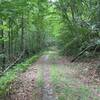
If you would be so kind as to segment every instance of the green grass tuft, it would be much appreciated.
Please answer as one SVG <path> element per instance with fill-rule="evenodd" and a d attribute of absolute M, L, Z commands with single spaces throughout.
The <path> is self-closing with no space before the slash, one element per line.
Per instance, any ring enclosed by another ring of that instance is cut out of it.
<path fill-rule="evenodd" d="M 43 75 L 42 70 L 40 68 L 37 74 L 36 85 L 37 83 L 38 88 L 42 88 L 44 84 Z"/>

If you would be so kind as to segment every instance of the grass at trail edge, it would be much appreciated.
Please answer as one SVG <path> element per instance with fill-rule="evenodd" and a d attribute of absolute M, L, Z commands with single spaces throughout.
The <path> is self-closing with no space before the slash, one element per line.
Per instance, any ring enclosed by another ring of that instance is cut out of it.
<path fill-rule="evenodd" d="M 9 87 L 12 82 L 16 79 L 17 75 L 18 74 L 26 71 L 28 68 L 32 63 L 37 61 L 37 60 L 40 56 L 41 55 L 36 55 L 34 56 L 33 56 L 30 58 L 21 63 L 16 65 L 11 69 L 10 69 L 1 77 L 0 78 L 0 98 L 2 98 L 2 96 L 7 95 L 5 94 L 9 91 Z"/>

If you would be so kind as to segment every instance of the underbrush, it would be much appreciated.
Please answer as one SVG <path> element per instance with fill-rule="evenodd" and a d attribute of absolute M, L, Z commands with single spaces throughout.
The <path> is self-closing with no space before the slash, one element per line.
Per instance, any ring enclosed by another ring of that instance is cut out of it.
<path fill-rule="evenodd" d="M 7 72 L 1 77 L 0 78 L 0 98 L 4 96 L 5 94 L 6 96 L 6 94 L 9 90 L 10 87 L 9 87 L 11 83 L 15 80 L 18 74 L 26 71 L 31 64 L 36 61 L 39 57 L 39 55 L 35 55 L 37 56 L 34 56 L 21 63 L 14 66 L 13 67 L 12 69 L 11 69 Z"/>

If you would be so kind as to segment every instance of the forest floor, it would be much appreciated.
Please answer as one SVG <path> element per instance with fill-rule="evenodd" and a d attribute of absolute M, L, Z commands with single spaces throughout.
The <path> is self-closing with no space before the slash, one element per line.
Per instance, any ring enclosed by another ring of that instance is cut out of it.
<path fill-rule="evenodd" d="M 94 71 L 92 71 L 89 73 L 88 69 L 92 64 L 88 62 L 77 62 L 71 63 L 70 61 L 70 57 L 66 58 L 59 56 L 58 52 L 56 51 L 47 51 L 49 52 L 44 52 L 43 56 L 40 57 L 38 61 L 31 66 L 27 71 L 18 76 L 18 78 L 12 83 L 9 95 L 9 97 L 7 97 L 7 100 L 100 100 L 100 82 L 98 78 L 96 79 L 94 79 Z"/>

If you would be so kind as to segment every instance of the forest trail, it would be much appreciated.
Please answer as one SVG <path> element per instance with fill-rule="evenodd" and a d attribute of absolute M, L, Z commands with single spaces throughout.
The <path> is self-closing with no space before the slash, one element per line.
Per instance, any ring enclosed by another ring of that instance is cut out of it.
<path fill-rule="evenodd" d="M 100 86 L 99 86 L 100 84 L 94 85 L 90 84 L 87 78 L 81 75 L 80 76 L 80 72 L 79 68 L 81 67 L 88 66 L 88 63 L 70 63 L 70 61 L 68 58 L 67 60 L 58 55 L 58 52 L 54 51 L 47 51 L 49 52 L 45 52 L 39 59 L 39 60 L 30 67 L 29 68 L 26 72 L 21 74 L 16 81 L 12 84 L 11 88 L 11 92 L 9 98 L 9 100 L 99 100 L 100 94 L 100 89 L 99 91 Z"/>

